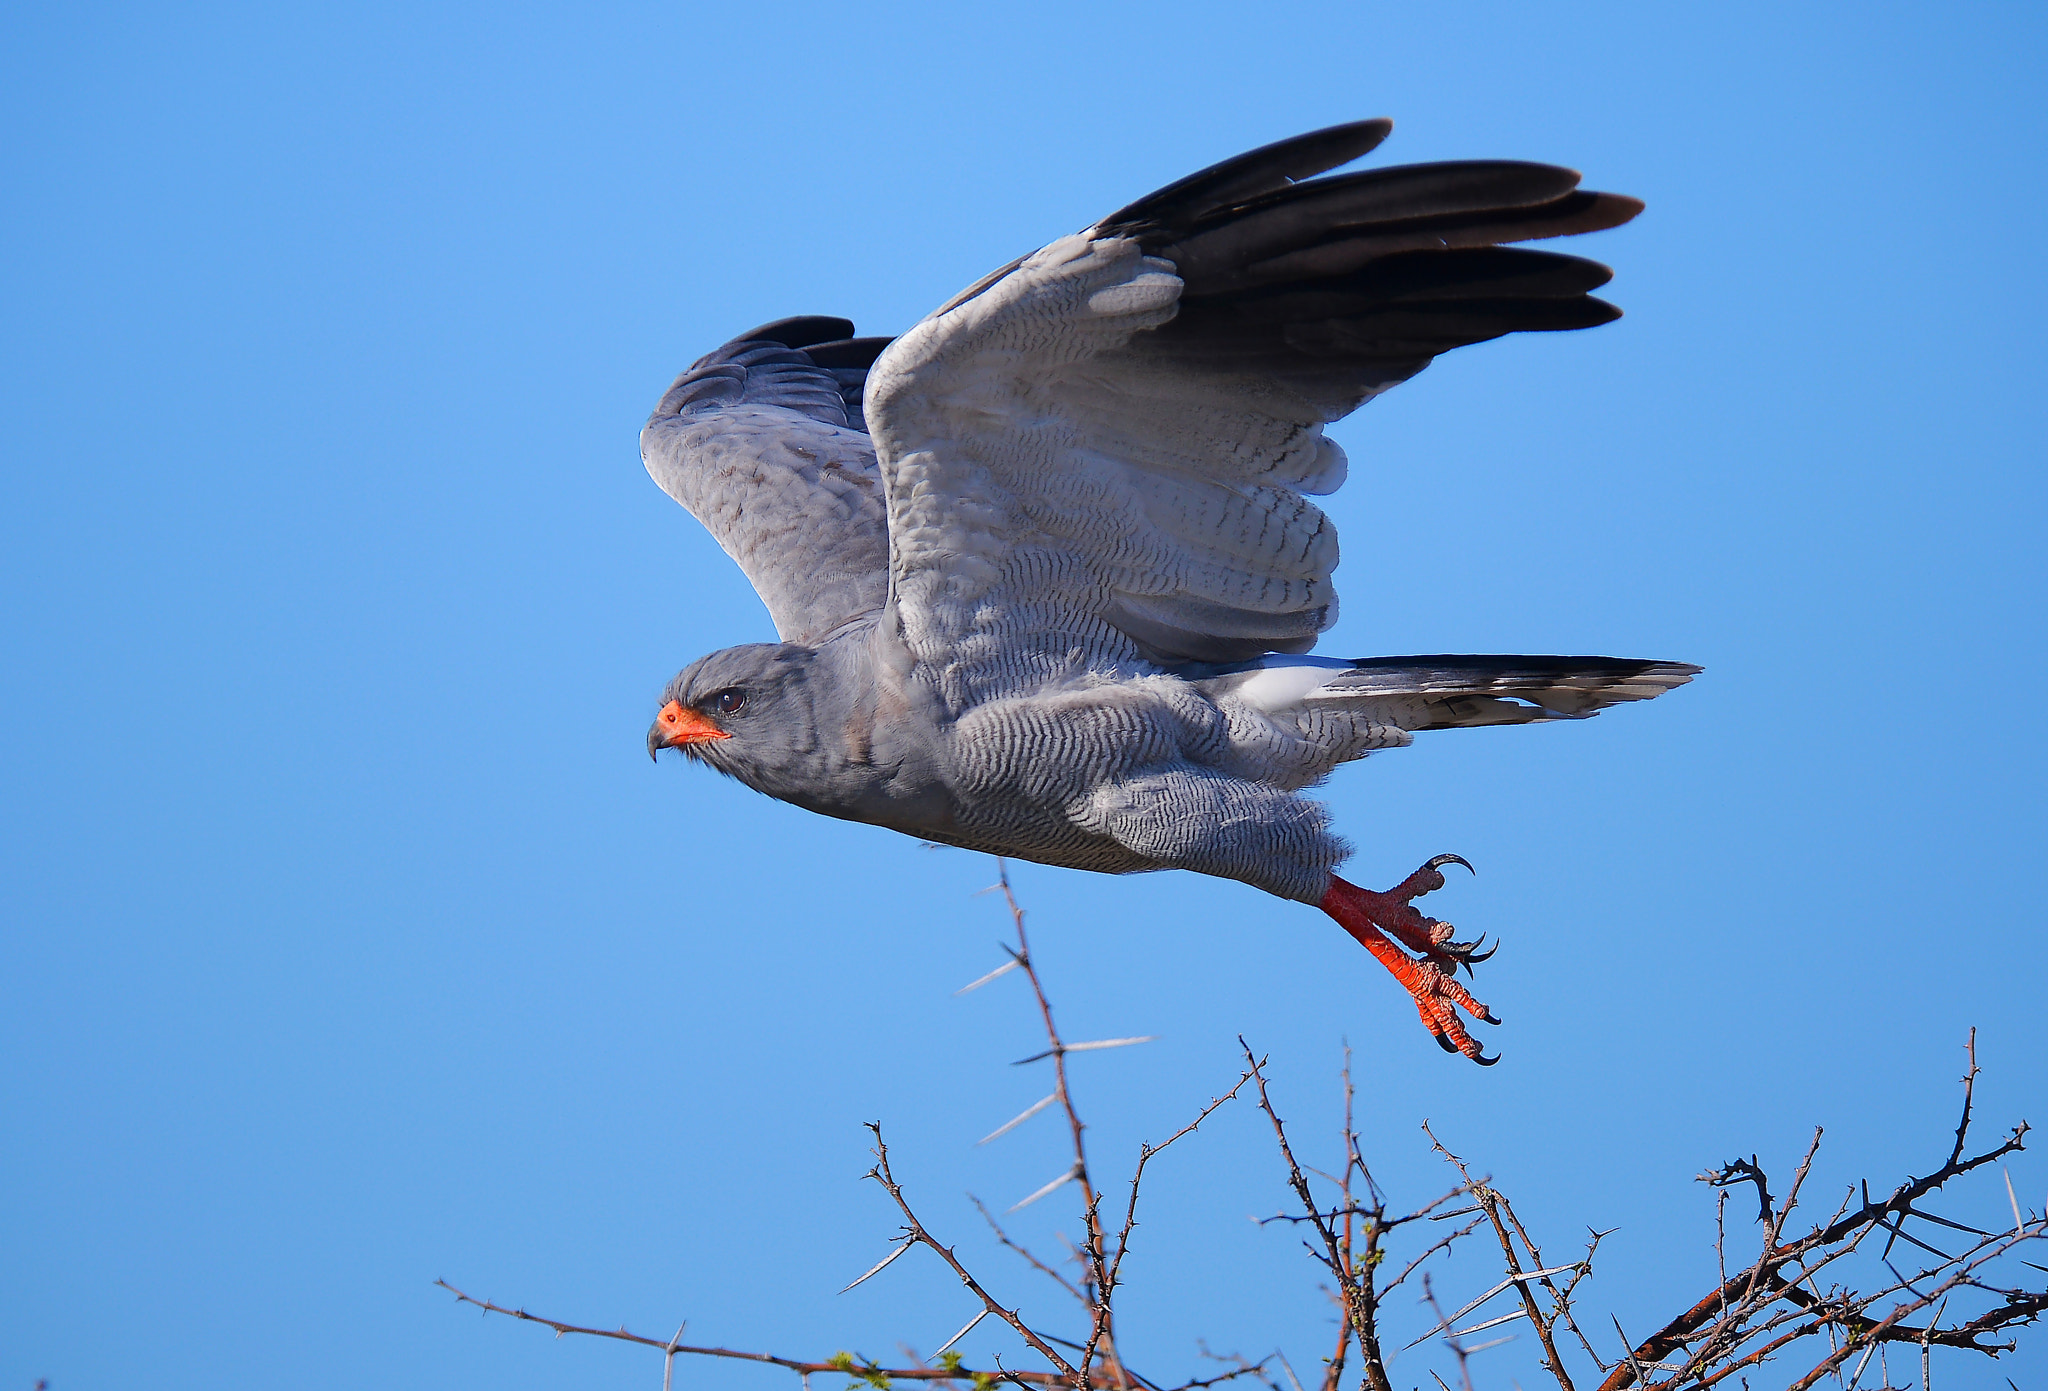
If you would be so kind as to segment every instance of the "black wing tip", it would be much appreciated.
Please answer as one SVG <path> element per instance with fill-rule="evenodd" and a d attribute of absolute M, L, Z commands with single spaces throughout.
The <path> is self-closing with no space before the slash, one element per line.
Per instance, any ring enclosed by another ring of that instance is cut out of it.
<path fill-rule="evenodd" d="M 856 338 L 849 337 L 807 345 L 801 349 L 816 366 L 831 369 L 864 369 L 870 367 L 894 339 L 890 337 L 872 337 Z"/>
<path fill-rule="evenodd" d="M 1644 211 L 1647 205 L 1645 201 L 1634 196 L 1597 191 L 1588 191 L 1609 218 L 1599 230 L 1620 226 L 1632 220 Z"/>
<path fill-rule="evenodd" d="M 1512 333 L 1585 330 L 1622 318 L 1619 307 L 1587 293 L 1610 280 L 1612 271 L 1596 262 L 1513 248 L 1511 244 L 1606 230 L 1634 219 L 1645 207 L 1640 199 L 1580 188 L 1581 174 L 1568 166 L 1525 160 L 1444 161 L 1329 173 L 1376 147 L 1393 129 L 1383 118 L 1326 128 L 1248 151 L 1145 196 L 1095 225 L 1094 235 L 1131 236 L 1147 251 L 1172 261 L 1183 283 L 1180 314 L 1158 333 L 1179 352 L 1196 356 L 1226 348 L 1280 359 L 1317 358 L 1319 372 L 1355 365 L 1377 389 L 1406 378 L 1445 352 Z"/>
<path fill-rule="evenodd" d="M 1587 322 L 1572 327 L 1597 327 L 1624 318 L 1624 311 L 1618 306 L 1609 301 L 1587 294 L 1581 302 L 1585 308 L 1585 315 Z"/>
<path fill-rule="evenodd" d="M 852 321 L 836 316 L 789 316 L 763 325 L 730 339 L 726 347 L 748 342 L 772 342 L 794 349 L 803 349 L 815 344 L 833 343 L 854 338 L 855 326 Z"/>
<path fill-rule="evenodd" d="M 1346 164 L 1372 151 L 1388 137 L 1394 124 L 1391 118 L 1378 117 L 1332 126 L 1279 140 L 1216 163 L 1146 195 L 1098 222 L 1101 231 L 1115 233 L 1154 223 L 1186 220 L 1238 200 L 1277 189 Z"/>

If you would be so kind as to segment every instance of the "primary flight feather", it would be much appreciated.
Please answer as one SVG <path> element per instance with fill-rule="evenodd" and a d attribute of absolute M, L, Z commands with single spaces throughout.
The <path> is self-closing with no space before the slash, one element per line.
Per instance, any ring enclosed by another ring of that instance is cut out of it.
<path fill-rule="evenodd" d="M 1454 977 L 1485 957 L 1410 902 L 1442 884 L 1440 855 L 1386 894 L 1358 888 L 1333 873 L 1348 854 L 1321 805 L 1299 794 L 1343 762 L 1410 741 L 1415 731 L 1590 716 L 1610 704 L 1658 696 L 1699 671 L 1688 664 L 1592 657 L 1440 656 L 1336 660 L 1305 655 L 1336 619 L 1337 532 L 1311 498 L 1342 486 L 1347 460 L 1322 429 L 1453 348 L 1518 331 L 1592 328 L 1620 312 L 1589 293 L 1611 277 L 1597 262 L 1505 244 L 1616 227 L 1641 209 L 1636 199 L 1581 190 L 1572 170 L 1508 161 L 1445 162 L 1322 176 L 1376 147 L 1392 123 L 1375 119 L 1280 141 L 1191 175 L 981 279 L 897 339 L 857 338 L 845 319 L 789 318 L 746 333 L 696 363 L 663 395 L 641 437 L 648 472 L 709 529 L 763 597 L 782 642 L 730 648 L 698 660 L 670 682 L 649 738 L 798 806 L 935 841 L 1074 868 L 1118 873 L 1175 867 L 1239 880 L 1325 910 L 1391 969 L 1443 1047 L 1490 1063 L 1456 1013 L 1498 1022 Z"/>

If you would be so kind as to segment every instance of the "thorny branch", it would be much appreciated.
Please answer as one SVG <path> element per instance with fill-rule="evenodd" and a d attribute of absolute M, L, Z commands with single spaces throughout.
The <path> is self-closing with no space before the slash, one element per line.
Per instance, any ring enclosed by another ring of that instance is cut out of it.
<path fill-rule="evenodd" d="M 1463 1178 L 1463 1191 L 1475 1199 L 1493 1228 L 1504 1257 L 1509 1282 L 1519 1295 L 1523 1313 L 1537 1333 L 1544 1354 L 1543 1364 L 1564 1391 L 1576 1391 L 1554 1341 L 1554 1328 L 1561 1322 L 1576 1333 L 1577 1329 L 1571 1318 L 1571 1296 L 1580 1280 L 1590 1273 L 1592 1257 L 1600 1239 L 1595 1233 L 1584 1258 L 1569 1268 L 1570 1279 L 1563 1289 L 1554 1284 L 1540 1252 L 1528 1236 L 1507 1198 L 1483 1180 L 1473 1180 L 1465 1161 L 1442 1145 L 1426 1121 L 1423 1127 L 1437 1153 L 1444 1157 Z M 1531 1283 L 1539 1283 L 1552 1300 L 1548 1311 L 1540 1308 Z M 1524 1267 L 1514 1245 L 1518 1237 L 1532 1264 Z M 1537 1273 L 1525 1277 L 1525 1269 Z"/>
<path fill-rule="evenodd" d="M 1225 1371 L 1163 1387 L 1123 1365 L 1114 1337 L 1114 1298 L 1135 1229 L 1142 1181 L 1152 1159 L 1196 1130 L 1250 1081 L 1249 1072 L 1161 1143 L 1141 1145 L 1121 1225 L 1111 1240 L 1101 1220 L 1102 1195 L 1090 1176 L 1082 1120 L 1070 1094 L 1067 1054 L 1146 1040 L 1124 1039 L 1068 1044 L 1057 1030 L 1049 998 L 1031 953 L 1023 912 L 1011 889 L 1005 865 L 999 860 L 999 883 L 1017 936 L 1006 966 L 974 983 L 978 985 L 1010 970 L 1021 970 L 1031 986 L 1049 1047 L 1025 1063 L 1050 1057 L 1054 1066 L 1054 1095 L 994 1133 L 998 1136 L 1054 1101 L 1065 1113 L 1072 1145 L 1071 1168 L 1061 1177 L 1024 1200 L 1025 1204 L 1070 1181 L 1080 1187 L 1086 1238 L 1072 1254 L 1082 1273 L 1078 1284 L 1013 1239 L 979 1199 L 973 1200 L 999 1241 L 1081 1303 L 1089 1316 L 1086 1342 L 1075 1343 L 1035 1328 L 993 1296 L 952 1248 L 935 1237 L 917 1215 L 894 1173 L 880 1123 L 869 1123 L 875 1163 L 866 1176 L 884 1187 L 903 1220 L 893 1250 L 853 1284 L 872 1278 L 915 1245 L 928 1248 L 946 1264 L 981 1305 L 981 1312 L 943 1348 L 938 1365 L 887 1367 L 842 1351 L 823 1361 L 679 1343 L 634 1333 L 572 1324 L 480 1300 L 437 1280 L 463 1303 L 553 1329 L 557 1335 L 582 1334 L 653 1347 L 663 1351 L 665 1379 L 676 1355 L 725 1358 L 784 1367 L 807 1378 L 810 1373 L 839 1371 L 879 1391 L 892 1381 L 969 1382 L 982 1391 L 1000 1382 L 1088 1391 L 1199 1391 L 1263 1372 L 1269 1360 L 1206 1356 L 1230 1364 Z M 1051 1370 L 974 1369 L 947 1350 L 976 1323 L 990 1314 L 1005 1323 Z"/>
<path fill-rule="evenodd" d="M 450 1292 L 460 1302 L 522 1321 L 533 1322 L 552 1329 L 558 1337 L 570 1334 L 593 1336 L 655 1348 L 667 1355 L 700 1356 L 770 1364 L 804 1374 L 843 1371 L 856 1375 L 881 1370 L 842 1354 L 828 1361 L 809 1361 L 772 1354 L 716 1347 L 694 1346 L 630 1332 L 624 1328 L 608 1329 L 571 1324 L 471 1296 L 443 1279 L 433 1284 Z M 960 1367 L 887 1368 L 883 1374 L 894 1380 L 954 1381 L 959 1380 L 1004 1380 L 1033 1385 L 1066 1385 L 1064 1379 L 1055 1373 L 1005 1370 L 992 1373 L 975 1373 Z"/>
<path fill-rule="evenodd" d="M 2014 1201 L 2012 1229 L 1994 1234 L 1923 1210 L 1917 1204 L 1951 1181 L 2023 1149 L 2029 1127 L 2022 1121 L 1998 1145 L 1972 1156 L 1967 1153 L 1978 1065 L 1971 1031 L 1961 1113 L 1947 1160 L 1924 1176 L 1909 1178 L 1883 1199 L 1846 1199 L 1831 1220 L 1790 1241 L 1783 1237 L 1820 1145 L 1818 1130 L 1782 1202 L 1772 1205 L 1767 1177 L 1756 1158 L 1731 1162 L 1700 1177 L 1718 1188 L 1746 1182 L 1755 1186 L 1765 1233 L 1759 1257 L 1634 1348 L 1601 1384 L 1600 1391 L 1617 1391 L 1639 1384 L 1656 1390 L 1710 1386 L 1780 1354 L 1802 1339 L 1826 1334 L 1831 1351 L 1789 1385 L 1799 1391 L 1886 1342 L 1950 1347 L 1997 1355 L 2015 1343 L 1983 1341 L 1989 1336 L 2031 1323 L 2048 1310 L 2048 1290 L 2002 1287 L 1984 1282 L 1985 1267 L 2048 1233 L 2042 1214 L 2022 1215 Z M 1818 1278 L 1880 1231 L 1887 1236 L 1879 1261 L 1892 1279 L 1864 1293 L 1837 1285 L 1822 1289 Z M 1908 1234 L 1904 1224 L 1916 1219 L 1978 1238 L 1953 1255 Z M 1941 1327 L 1941 1311 L 1952 1294 L 1971 1289 L 2000 1301 L 1975 1317 Z M 1901 1240 L 1932 1257 L 1908 1276 L 1891 1261 L 1894 1247 Z M 1904 1321 L 1931 1307 L 1936 1314 L 1922 1327 Z M 1645 1379 L 1652 1370 L 1672 1373 L 1662 1381 Z M 1898 1302 L 1881 1315 L 1874 1312 L 1887 1299 Z"/>
<path fill-rule="evenodd" d="M 1576 1391 L 1558 1331 L 1566 1331 L 1604 1377 L 1600 1390 L 1701 1391 L 1795 1354 L 1805 1339 L 1826 1338 L 1827 1350 L 1788 1383 L 1790 1391 L 1802 1391 L 1833 1375 L 1856 1387 L 1870 1358 L 1892 1342 L 1919 1347 L 1924 1362 L 1933 1346 L 1997 1355 L 2015 1344 L 1992 1339 L 2048 1314 L 2048 1289 L 2006 1287 L 1989 1280 L 1989 1266 L 2048 1235 L 2048 1222 L 2038 1213 L 2022 1214 L 2007 1182 L 2012 1226 L 1993 1233 L 1927 1210 L 1922 1204 L 1943 1185 L 2022 1150 L 2028 1127 L 2022 1122 L 1999 1144 L 1971 1155 L 1967 1141 L 1977 1072 L 1973 1033 L 1957 1135 L 1945 1163 L 1922 1177 L 1909 1178 L 1885 1199 L 1852 1195 L 1805 1236 L 1787 1238 L 1820 1144 L 1817 1133 L 1780 1200 L 1755 1155 L 1701 1176 L 1718 1187 L 1752 1185 L 1764 1234 L 1759 1258 L 1738 1272 L 1727 1270 L 1725 1236 L 1716 1242 L 1717 1288 L 1646 1340 L 1625 1342 L 1618 1359 L 1603 1359 L 1575 1318 L 1575 1303 L 1604 1233 L 1592 1232 L 1583 1257 L 1552 1267 L 1505 1195 L 1423 1128 L 1462 1181 L 1456 1189 L 1415 1212 L 1393 1218 L 1359 1155 L 1347 1056 L 1343 1169 L 1336 1203 L 1319 1202 L 1295 1153 L 1267 1090 L 1264 1060 L 1245 1053 L 1299 1210 L 1264 1220 L 1308 1224 L 1319 1240 L 1305 1244 L 1335 1279 L 1343 1321 L 1337 1348 L 1328 1361 L 1323 1391 L 1338 1391 L 1348 1349 L 1356 1344 L 1363 1362 L 1361 1391 L 1392 1391 L 1378 1323 L 1388 1293 L 1419 1270 L 1436 1327 L 1409 1347 L 1440 1334 L 1464 1386 L 1471 1386 L 1470 1356 L 1496 1344 L 1464 1341 L 1485 1329 L 1527 1322 L 1541 1346 L 1541 1364 L 1561 1391 Z M 1492 1226 L 1507 1278 L 1454 1313 L 1443 1314 L 1424 1266 L 1481 1223 Z M 1390 1281 L 1378 1281 L 1382 1236 L 1418 1218 L 1447 1219 L 1477 1210 L 1483 1217 L 1424 1248 Z M 1840 1282 L 1835 1273 L 1879 1234 L 1884 1276 L 1860 1291 Z M 1905 1229 L 1909 1221 L 1975 1238 L 1952 1252 Z M 1973 1316 L 1943 1321 L 1950 1300 L 1974 1292 L 1992 1305 Z M 1458 1327 L 1487 1301 L 1510 1291 L 1520 1307 Z M 1915 1251 L 1925 1254 L 1909 1274 L 1896 1261 Z M 1362 1178 L 1371 1196 L 1362 1202 L 1353 1193 L 1353 1178 Z M 1717 1226 L 1726 1210 L 1717 1197 Z"/>
<path fill-rule="evenodd" d="M 1047 1037 L 1055 1077 L 1054 1094 L 1068 1119 L 1073 1151 L 1070 1179 L 1080 1185 L 1086 1238 L 1082 1249 L 1084 1300 L 1092 1312 L 1090 1333 L 1081 1355 L 1081 1367 L 1088 1368 L 1100 1348 L 1114 1368 L 1117 1361 L 1113 1325 L 1113 1294 L 1100 1211 L 1101 1197 L 1088 1170 L 1084 1136 L 1086 1128 L 1073 1101 L 1068 1084 L 1067 1047 L 1058 1032 L 1048 997 L 1031 955 L 1023 911 L 1010 884 L 1006 862 L 998 858 L 998 885 L 1010 913 L 1018 944 L 1012 957 L 1030 982 Z"/>
<path fill-rule="evenodd" d="M 1048 1049 L 1038 1058 L 1051 1057 L 1055 1069 L 1054 1097 L 1067 1117 L 1074 1155 L 1068 1179 L 1081 1185 L 1085 1238 L 1076 1256 L 1084 1274 L 1078 1287 L 1003 1232 L 999 1224 L 982 1209 L 1003 1244 L 1079 1298 L 1090 1314 L 1089 1336 L 1079 1350 L 1079 1384 L 1088 1385 L 1099 1353 L 1113 1385 L 1128 1385 L 1137 1379 L 1121 1365 L 1114 1334 L 1114 1297 L 1137 1218 L 1140 1188 L 1147 1164 L 1154 1156 L 1193 1132 L 1219 1108 L 1235 1097 L 1251 1075 L 1246 1073 L 1228 1091 L 1208 1102 L 1192 1120 L 1158 1145 L 1143 1144 L 1132 1175 L 1123 1223 L 1112 1243 L 1101 1220 L 1102 1195 L 1090 1176 L 1084 1137 L 1086 1129 L 1070 1092 L 1066 1058 L 1077 1047 L 1064 1041 L 1054 1020 L 1051 1004 L 1030 949 L 1024 913 L 1013 892 L 1005 863 L 999 859 L 998 889 L 1002 893 L 1017 937 L 1017 948 L 1009 954 L 1030 983 L 1048 1041 Z M 1256 1373 L 1263 1364 L 1246 1364 L 1231 1376 Z"/>
<path fill-rule="evenodd" d="M 1944 1185 L 2024 1149 L 2024 1121 L 1992 1149 L 1968 1153 L 1977 1065 L 1972 1031 L 1961 1115 L 1945 1162 L 1877 1199 L 1863 1185 L 1802 1237 L 1786 1237 L 1816 1159 L 1818 1131 L 1779 1199 L 1758 1156 L 1730 1161 L 1700 1178 L 1716 1188 L 1716 1287 L 1645 1340 L 1623 1338 L 1619 1357 L 1603 1358 L 1575 1318 L 1575 1303 L 1604 1233 L 1592 1232 L 1581 1258 L 1550 1266 L 1506 1196 L 1423 1126 L 1434 1149 L 1458 1174 L 1458 1185 L 1417 1209 L 1395 1212 L 1367 1167 L 1359 1144 L 1348 1046 L 1343 1066 L 1343 1164 L 1334 1174 L 1300 1164 L 1268 1090 L 1267 1063 L 1239 1038 L 1246 1066 L 1238 1080 L 1165 1141 L 1140 1147 L 1121 1224 L 1112 1237 L 1102 1221 L 1103 1194 L 1090 1175 L 1083 1122 L 1068 1085 L 1067 1054 L 1146 1039 L 1067 1043 L 1058 1031 L 1005 866 L 998 879 L 1017 937 L 1006 964 L 970 987 L 1020 969 L 1030 983 L 1049 1046 L 1026 1062 L 1053 1060 L 1054 1093 L 987 1137 L 992 1140 L 1057 1102 L 1067 1119 L 1073 1154 L 1068 1171 L 1015 1206 L 1022 1207 L 1066 1184 L 1077 1184 L 1085 1236 L 1068 1254 L 1079 1275 L 1072 1279 L 1010 1236 L 987 1208 L 974 1200 L 999 1241 L 1082 1305 L 1089 1328 L 1079 1343 L 1034 1327 L 996 1298 L 956 1253 L 925 1228 L 895 1177 L 879 1123 L 870 1123 L 875 1164 L 868 1174 L 888 1192 L 903 1221 L 893 1249 L 854 1284 L 875 1276 L 914 1246 L 927 1248 L 946 1264 L 981 1307 L 930 1361 L 904 1349 L 912 1365 L 888 1367 L 843 1351 L 821 1361 L 681 1342 L 683 1327 L 670 1339 L 568 1323 L 470 1296 L 444 1281 L 435 1282 L 463 1303 L 554 1330 L 636 1344 L 661 1351 L 666 1391 L 677 1355 L 769 1364 L 800 1375 L 837 1371 L 876 1391 L 895 1381 L 962 1383 L 987 1391 L 999 1383 L 1087 1391 L 1199 1391 L 1251 1375 L 1278 1391 L 1264 1369 L 1278 1361 L 1293 1391 L 1306 1390 L 1279 1352 L 1259 1361 L 1200 1352 L 1228 1369 L 1166 1388 L 1128 1368 L 1116 1343 L 1114 1309 L 1148 1164 L 1253 1083 L 1299 1209 L 1261 1219 L 1310 1229 L 1304 1245 L 1334 1281 L 1339 1330 L 1318 1391 L 1341 1391 L 1351 1348 L 1360 1356 L 1359 1391 L 1393 1391 L 1381 1327 L 1386 1297 L 1416 1274 L 1435 1324 L 1408 1348 L 1440 1337 L 1464 1391 L 1472 1391 L 1473 1356 L 1512 1339 L 1513 1332 L 1471 1344 L 1474 1334 L 1527 1323 L 1541 1347 L 1541 1364 L 1561 1391 L 1578 1391 L 1556 1335 L 1565 1329 L 1603 1379 L 1597 1391 L 1707 1391 L 1810 1347 L 1787 1391 L 1804 1391 L 1826 1378 L 1854 1391 L 1875 1356 L 1879 1391 L 1892 1387 L 1883 1352 L 1893 1343 L 1920 1350 L 1919 1391 L 1927 1391 L 1931 1348 L 1948 1347 L 1994 1356 L 2015 1346 L 2009 1334 L 2048 1313 L 2048 1289 L 1996 1284 L 1991 1268 L 2022 1246 L 2048 1239 L 2048 1218 L 2021 1210 L 2006 1181 L 2013 1226 L 1993 1233 L 1922 1208 Z M 1503 1259 L 1505 1277 L 1451 1314 L 1441 1308 L 1430 1264 L 1483 1225 L 1490 1227 Z M 951 1347 L 991 1314 L 1045 1362 L 1045 1369 L 970 1369 Z M 1753 1186 L 1763 1241 L 1754 1262 L 1730 1272 L 1725 1221 L 1729 1189 Z M 1390 1242 L 1416 1223 L 1445 1223 L 1472 1218 L 1427 1242 L 1387 1279 Z M 1847 1261 L 1861 1254 L 1885 1272 L 1861 1292 L 1840 1282 Z M 1511 1290 L 1515 1308 L 1490 1316 L 1482 1307 Z M 1318 1199 L 1310 1175 L 1335 1185 L 1334 1200 Z"/>
<path fill-rule="evenodd" d="M 1001 1245 L 1013 1251 L 1031 1267 L 1050 1278 L 1085 1308 L 1089 1308 L 1089 1294 L 1061 1273 L 1011 1237 L 996 1218 L 980 1200 L 969 1196 Z"/>
<path fill-rule="evenodd" d="M 1360 1155 L 1348 1108 L 1344 1140 L 1347 1161 L 1338 1182 L 1343 1201 L 1327 1212 L 1319 1205 L 1271 1099 L 1264 1071 L 1266 1060 L 1256 1057 L 1240 1037 L 1249 1073 L 1257 1086 L 1259 1107 L 1271 1123 L 1292 1192 L 1303 1209 L 1298 1217 L 1311 1225 L 1321 1244 L 1303 1243 L 1335 1278 L 1341 1319 L 1338 1345 L 1327 1365 L 1322 1391 L 1338 1391 L 1349 1345 L 1356 1341 L 1364 1368 L 1362 1386 L 1371 1391 L 1392 1391 L 1378 1332 L 1379 1301 L 1386 1288 L 1377 1284 L 1385 1236 L 1400 1227 L 1418 1220 L 1456 1216 L 1443 1210 L 1465 1192 L 1458 1188 L 1405 1215 L 1389 1216 L 1387 1206 Z M 1354 1177 L 1364 1179 L 1369 1198 L 1360 1204 L 1352 1187 Z M 1431 1252 L 1447 1249 L 1463 1232 L 1454 1232 L 1431 1247 Z M 1355 1218 L 1363 1218 L 1362 1228 L 1353 1228 Z"/>
<path fill-rule="evenodd" d="M 1022 1320 L 1017 1310 L 1003 1308 L 980 1284 L 959 1260 L 953 1249 L 940 1242 L 923 1227 L 905 1198 L 890 1169 L 887 1148 L 883 1141 L 879 1122 L 867 1125 L 874 1137 L 877 1163 L 867 1176 L 881 1184 L 901 1211 L 905 1221 L 904 1234 L 910 1241 L 927 1246 L 940 1256 L 989 1313 L 993 1313 L 1011 1326 L 1028 1345 L 1056 1369 L 1063 1383 L 1085 1387 L 1085 1378 Z"/>

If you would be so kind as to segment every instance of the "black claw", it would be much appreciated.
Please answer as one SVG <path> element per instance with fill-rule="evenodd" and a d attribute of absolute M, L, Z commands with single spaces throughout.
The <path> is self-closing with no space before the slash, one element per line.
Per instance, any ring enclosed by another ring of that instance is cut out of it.
<path fill-rule="evenodd" d="M 1445 1051 L 1451 1053 L 1457 1053 L 1461 1050 L 1444 1035 L 1439 1033 L 1432 1035 L 1439 1046 Z"/>
<path fill-rule="evenodd" d="M 1472 967 L 1489 959 L 1498 949 L 1498 941 L 1494 946 L 1482 952 L 1477 949 L 1485 942 L 1483 937 L 1467 943 L 1451 942 L 1440 943 L 1437 950 L 1453 959 L 1454 963 L 1464 965 L 1469 976 L 1473 974 Z"/>
<path fill-rule="evenodd" d="M 1482 1053 L 1473 1056 L 1473 1061 L 1479 1065 L 1489 1067 L 1495 1065 L 1500 1061 L 1501 1055 L 1497 1054 L 1489 1058 Z"/>
<path fill-rule="evenodd" d="M 1454 863 L 1463 867 L 1476 876 L 1476 871 L 1462 856 L 1446 853 L 1433 856 L 1424 867 L 1428 869 L 1440 869 L 1443 865 Z"/>
<path fill-rule="evenodd" d="M 1486 1023 L 1497 1026 L 1501 1025 L 1503 1021 L 1489 1011 L 1479 1016 Z"/>

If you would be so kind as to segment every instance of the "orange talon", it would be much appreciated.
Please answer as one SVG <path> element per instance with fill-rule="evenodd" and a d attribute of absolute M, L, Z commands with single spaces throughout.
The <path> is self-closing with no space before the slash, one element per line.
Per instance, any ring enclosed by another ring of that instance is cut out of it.
<path fill-rule="evenodd" d="M 1487 1006 L 1475 1000 L 1453 976 L 1457 968 L 1485 958 L 1475 952 L 1478 943 L 1453 943 L 1451 925 L 1424 917 L 1409 901 L 1444 885 L 1439 866 L 1454 858 L 1440 856 L 1421 867 L 1393 891 L 1382 893 L 1360 888 L 1334 875 L 1319 906 L 1383 964 L 1411 996 L 1424 1025 L 1446 1051 L 1458 1052 L 1483 1065 L 1492 1065 L 1499 1057 L 1488 1058 L 1457 1017 L 1458 1008 L 1493 1025 L 1500 1023 Z M 1421 960 L 1408 956 L 1387 934 L 1419 954 Z"/>

